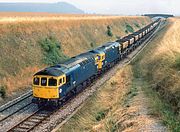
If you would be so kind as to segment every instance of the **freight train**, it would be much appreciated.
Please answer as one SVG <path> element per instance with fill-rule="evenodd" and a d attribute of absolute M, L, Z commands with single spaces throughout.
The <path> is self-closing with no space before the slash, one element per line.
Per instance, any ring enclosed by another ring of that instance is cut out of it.
<path fill-rule="evenodd" d="M 85 53 L 83 53 L 70 59 L 63 63 L 58 64 L 44 69 L 34 74 L 33 79 L 32 89 L 33 93 L 33 97 L 32 101 L 40 106 L 45 105 L 55 105 L 55 106 L 59 105 L 72 95 L 76 94 L 90 84 L 100 75 L 108 70 L 134 50 L 146 40 L 158 27 L 161 21 L 162 20 L 158 19 L 145 27 L 121 39 L 119 39 L 114 42 L 110 42 L 106 43 L 99 47 Z"/>

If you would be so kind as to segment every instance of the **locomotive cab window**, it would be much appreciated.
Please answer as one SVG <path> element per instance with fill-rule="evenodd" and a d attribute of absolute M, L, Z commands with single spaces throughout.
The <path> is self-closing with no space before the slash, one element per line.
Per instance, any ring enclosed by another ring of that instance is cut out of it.
<path fill-rule="evenodd" d="M 41 86 L 47 86 L 47 78 L 43 77 L 41 79 Z"/>
<path fill-rule="evenodd" d="M 102 59 L 104 59 L 104 56 L 102 56 Z"/>
<path fill-rule="evenodd" d="M 103 55 L 103 59 L 105 59 L 105 55 Z"/>
<path fill-rule="evenodd" d="M 51 86 L 57 86 L 57 80 L 53 78 L 50 78 L 48 83 L 50 87 Z"/>
<path fill-rule="evenodd" d="M 39 80 L 41 80 L 37 77 L 36 76 L 33 80 L 33 84 L 35 85 L 39 85 Z"/>
<path fill-rule="evenodd" d="M 65 83 L 65 77 L 63 77 L 63 83 Z"/>
<path fill-rule="evenodd" d="M 62 77 L 59 81 L 59 85 L 63 84 L 62 83 Z"/>
<path fill-rule="evenodd" d="M 102 57 L 98 56 L 98 60 L 102 59 L 100 58 Z"/>
<path fill-rule="evenodd" d="M 69 83 L 70 83 L 70 75 L 66 77 L 66 82 Z"/>

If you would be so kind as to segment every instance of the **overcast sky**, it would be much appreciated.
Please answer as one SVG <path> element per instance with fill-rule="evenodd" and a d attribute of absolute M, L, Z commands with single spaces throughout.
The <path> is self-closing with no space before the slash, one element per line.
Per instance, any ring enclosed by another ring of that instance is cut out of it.
<path fill-rule="evenodd" d="M 150 13 L 169 13 L 177 15 L 180 15 L 180 0 L 0 0 L 0 2 L 35 2 L 42 3 L 49 2 L 47 3 L 60 2 L 62 1 L 70 3 L 83 10 L 86 12 L 90 13 L 107 14 L 111 14 L 132 15 Z"/>

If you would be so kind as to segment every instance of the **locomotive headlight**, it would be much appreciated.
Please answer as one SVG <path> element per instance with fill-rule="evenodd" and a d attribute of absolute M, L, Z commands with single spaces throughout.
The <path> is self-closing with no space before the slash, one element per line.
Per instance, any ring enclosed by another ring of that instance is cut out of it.
<path fill-rule="evenodd" d="M 62 93 L 62 89 L 61 88 L 59 92 Z"/>

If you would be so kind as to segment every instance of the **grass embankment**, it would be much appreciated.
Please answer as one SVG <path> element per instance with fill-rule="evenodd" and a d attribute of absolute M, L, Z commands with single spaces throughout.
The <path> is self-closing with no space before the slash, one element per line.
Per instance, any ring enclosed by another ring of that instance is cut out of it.
<path fill-rule="evenodd" d="M 10 95 L 13 91 L 22 89 L 30 85 L 33 73 L 39 69 L 48 66 L 46 65 L 54 64 L 60 61 L 91 49 L 105 42 L 116 39 L 118 37 L 124 36 L 125 34 L 136 30 L 150 23 L 150 19 L 145 17 L 131 17 L 109 16 L 90 16 L 56 15 L 47 15 L 42 14 L 34 16 L 32 14 L 23 16 L 22 14 L 16 17 L 10 16 L 6 18 L 4 14 L 0 16 L 1 19 L 0 24 L 0 78 L 0 86 L 2 90 L 2 93 L 6 93 Z"/>
<path fill-rule="evenodd" d="M 180 68 L 180 33 L 179 35 L 180 27 L 180 19 L 173 18 L 168 20 L 168 25 L 162 30 L 159 33 L 143 52 L 144 53 L 140 54 L 132 64 L 134 74 L 134 78 L 140 79 L 144 88 L 145 93 L 149 96 L 151 100 L 152 110 L 151 114 L 162 119 L 164 124 L 171 130 L 177 132 L 175 131 L 180 131 L 180 112 L 179 114 L 180 108 L 180 76 L 179 72 Z"/>
<path fill-rule="evenodd" d="M 124 105 L 124 97 L 128 94 L 128 95 L 130 99 L 132 97 L 135 91 L 133 89 L 131 93 L 127 94 L 129 93 L 129 88 L 131 88 L 131 84 L 132 74 L 131 67 L 127 67 L 117 71 L 117 73 L 108 81 L 91 97 L 87 100 L 85 106 L 74 115 L 59 131 L 114 131 L 123 129 L 123 126 L 121 126 L 121 121 L 124 119 L 123 114 L 124 114 L 122 106 Z"/>

